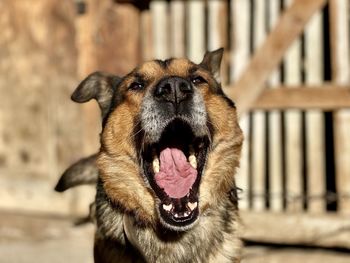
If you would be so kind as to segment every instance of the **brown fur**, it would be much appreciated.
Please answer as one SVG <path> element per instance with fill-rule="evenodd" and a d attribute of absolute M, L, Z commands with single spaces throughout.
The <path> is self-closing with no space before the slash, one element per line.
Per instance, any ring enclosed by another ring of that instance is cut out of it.
<path fill-rule="evenodd" d="M 99 172 L 96 201 L 96 212 L 97 230 L 95 240 L 95 262 L 107 263 L 112 262 L 160 262 L 164 263 L 179 262 L 240 262 L 239 221 L 235 188 L 234 175 L 238 166 L 243 136 L 237 121 L 236 110 L 222 92 L 220 85 L 213 76 L 218 72 L 221 56 L 217 62 L 213 53 L 204 57 L 203 62 L 197 65 L 186 59 L 173 59 L 163 62 L 156 61 L 146 62 L 121 80 L 118 86 L 117 95 L 113 99 L 115 104 L 106 119 L 103 131 L 101 135 L 101 149 L 98 156 L 97 165 Z M 163 78 L 169 76 L 176 76 L 188 79 L 195 72 L 207 81 L 197 87 L 204 101 L 208 118 L 212 128 L 211 146 L 209 150 L 199 189 L 199 220 L 191 229 L 181 232 L 165 230 L 161 225 L 155 208 L 158 202 L 155 193 L 142 175 L 143 171 L 140 166 L 138 153 L 141 149 L 136 149 L 135 138 L 139 131 L 141 104 L 148 91 L 154 87 Z M 129 85 L 141 77 L 146 84 L 144 89 L 136 92 L 129 90 Z"/>

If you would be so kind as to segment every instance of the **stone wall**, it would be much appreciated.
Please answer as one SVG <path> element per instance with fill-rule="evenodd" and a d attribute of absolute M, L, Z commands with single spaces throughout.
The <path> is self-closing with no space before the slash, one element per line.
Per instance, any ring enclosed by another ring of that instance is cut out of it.
<path fill-rule="evenodd" d="M 82 132 L 80 108 L 69 99 L 71 93 L 77 82 L 77 50 L 75 46 L 75 6 L 73 1 L 39 0 L 22 0 L 18 1 L 4 0 L 0 2 L 0 77 L 0 208 L 5 209 L 68 214 L 72 212 L 74 192 L 62 196 L 53 192 L 53 188 L 59 175 L 68 164 L 81 156 L 82 148 L 81 134 Z"/>

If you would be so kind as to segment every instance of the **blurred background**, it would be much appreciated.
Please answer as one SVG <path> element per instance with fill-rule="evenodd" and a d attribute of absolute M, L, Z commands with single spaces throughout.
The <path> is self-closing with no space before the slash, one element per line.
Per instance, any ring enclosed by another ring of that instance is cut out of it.
<path fill-rule="evenodd" d="M 225 92 L 236 101 L 245 138 L 240 169 L 236 177 L 241 199 L 240 204 L 244 226 L 244 236 L 247 246 L 243 262 L 330 262 L 341 263 L 350 262 L 350 22 L 350 2 L 346 0 L 163 0 L 65 0 L 0 0 L 0 262 L 92 262 L 93 225 L 73 226 L 74 219 L 87 215 L 89 204 L 94 200 L 94 186 L 82 186 L 63 193 L 56 193 L 53 189 L 60 175 L 74 161 L 98 151 L 98 136 L 101 126 L 99 109 L 94 102 L 78 105 L 70 101 L 69 97 L 80 81 L 93 71 L 100 70 L 124 75 L 141 62 L 155 58 L 187 57 L 196 62 L 200 62 L 205 51 L 225 47 L 221 77 Z"/>

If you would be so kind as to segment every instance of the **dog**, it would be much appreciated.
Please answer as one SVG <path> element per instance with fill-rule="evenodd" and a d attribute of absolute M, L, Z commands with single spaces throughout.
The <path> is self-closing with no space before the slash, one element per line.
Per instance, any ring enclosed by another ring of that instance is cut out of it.
<path fill-rule="evenodd" d="M 94 259 L 96 263 L 131 262 L 159 262 L 163 263 L 186 262 L 194 262 L 239 263 L 241 256 L 240 225 L 237 201 L 237 188 L 235 184 L 235 174 L 238 167 L 243 138 L 238 122 L 235 105 L 223 92 L 219 78 L 220 66 L 223 54 L 223 48 L 205 54 L 201 63 L 196 64 L 187 59 L 179 59 L 155 60 L 144 63 L 122 78 L 109 74 L 98 72 L 91 74 L 77 87 L 72 96 L 73 101 L 82 103 L 94 98 L 100 106 L 103 127 L 100 138 L 101 145 L 99 153 L 83 159 L 72 165 L 61 177 L 56 187 L 56 191 L 63 191 L 75 185 L 96 183 L 97 190 L 95 202 L 91 209 L 90 216 L 97 226 L 94 247 Z"/>

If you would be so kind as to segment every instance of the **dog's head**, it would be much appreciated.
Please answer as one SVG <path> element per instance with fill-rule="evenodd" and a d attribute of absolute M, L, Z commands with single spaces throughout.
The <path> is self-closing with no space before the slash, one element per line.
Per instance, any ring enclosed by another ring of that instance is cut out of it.
<path fill-rule="evenodd" d="M 220 204 L 223 199 L 229 198 L 229 192 L 234 186 L 234 176 L 238 163 L 242 142 L 242 134 L 237 122 L 236 111 L 233 103 L 223 93 L 218 77 L 223 50 L 219 49 L 213 52 L 207 52 L 199 65 L 185 59 L 169 59 L 164 61 L 156 60 L 142 64 L 120 80 L 111 76 L 101 75 L 92 75 L 85 80 L 78 93 L 84 97 L 84 87 L 97 85 L 108 87 L 105 100 L 108 110 L 103 111 L 104 127 L 101 136 L 101 148 L 97 163 L 103 187 L 110 201 L 135 216 L 138 222 L 155 225 L 159 224 L 168 229 L 179 231 L 191 228 L 200 218 Z M 112 89 L 113 79 L 117 79 L 117 85 Z"/>

